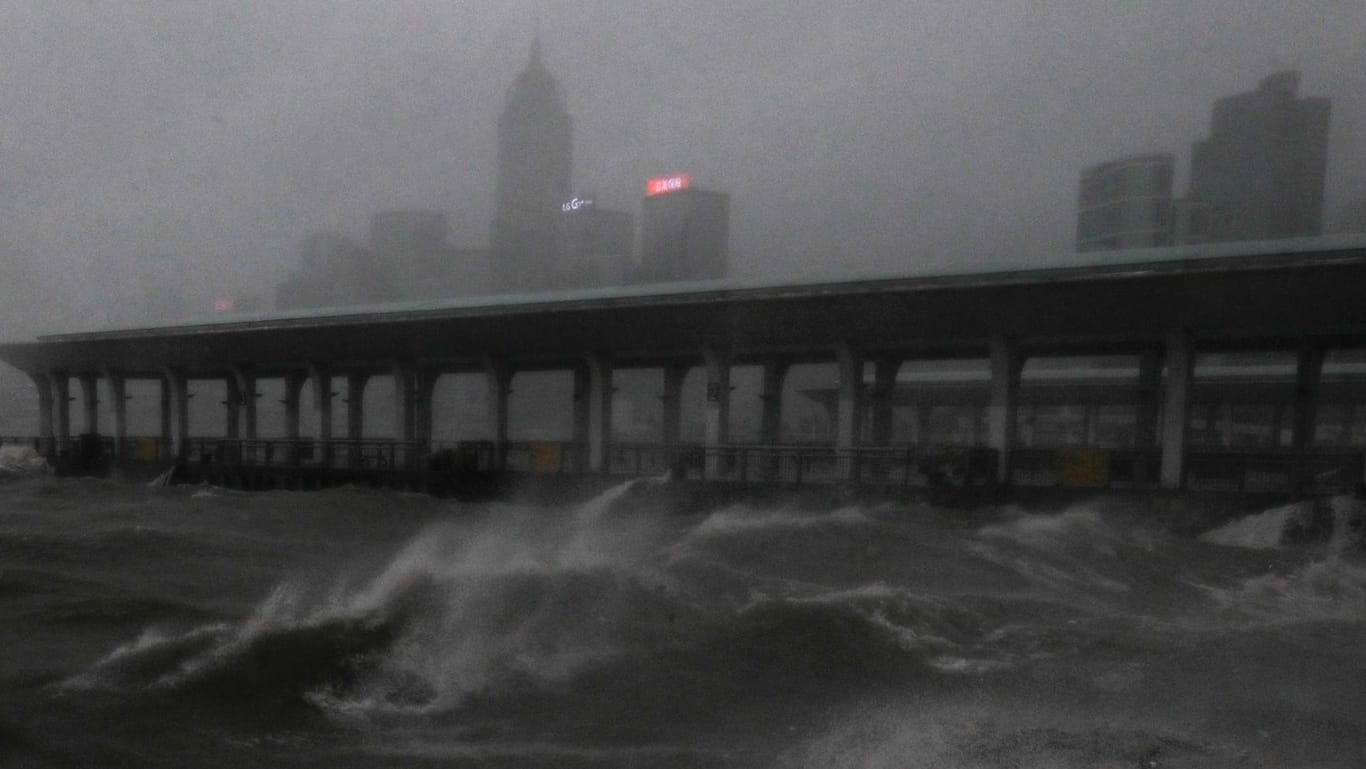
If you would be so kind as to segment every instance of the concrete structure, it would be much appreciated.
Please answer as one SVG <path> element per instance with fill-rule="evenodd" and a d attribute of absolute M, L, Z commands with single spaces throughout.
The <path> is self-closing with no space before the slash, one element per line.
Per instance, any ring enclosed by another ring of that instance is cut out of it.
<path fill-rule="evenodd" d="M 509 90 L 506 105 L 498 121 L 498 137 L 495 215 L 491 230 L 493 259 L 492 288 L 494 292 L 522 292 L 553 288 L 555 245 L 559 207 L 572 196 L 572 122 L 565 108 L 558 83 L 543 63 L 539 40 L 535 40 L 527 64 Z"/>
<path fill-rule="evenodd" d="M 729 194 L 685 188 L 648 194 L 643 200 L 641 261 L 636 278 L 641 282 L 690 281 L 724 278 L 727 272 L 729 255 Z"/>
<path fill-rule="evenodd" d="M 1079 184 L 1076 247 L 1079 252 L 1167 246 L 1173 244 L 1172 193 L 1174 157 L 1168 153 L 1126 157 L 1095 165 L 1083 171 Z"/>
<path fill-rule="evenodd" d="M 632 267 L 634 244 L 634 217 L 629 213 L 601 208 L 587 197 L 576 197 L 561 205 L 557 238 L 554 285 L 561 288 L 582 288 L 623 285 L 629 278 Z"/>
<path fill-rule="evenodd" d="M 1322 233 L 1324 188 L 1331 101 L 1326 98 L 1298 98 L 1299 72 L 1285 71 L 1264 78 L 1255 91 L 1234 95 L 1215 102 L 1210 136 L 1193 144 L 1188 200 L 1212 206 L 1208 230 L 1201 238 L 1211 242 L 1313 236 Z"/>
<path fill-rule="evenodd" d="M 1358 296 L 1366 280 L 1366 237 L 1166 249 L 1062 258 L 1027 271 L 929 272 L 872 279 L 850 277 L 794 283 L 724 281 L 391 305 L 46 336 L 34 342 L 0 345 L 0 359 L 28 373 L 39 389 L 40 439 L 50 448 L 71 440 L 71 380 L 91 389 L 100 378 L 120 388 L 131 378 L 150 378 L 162 382 L 161 437 L 168 456 L 186 457 L 194 440 L 188 420 L 188 388 L 194 379 L 230 382 L 227 451 L 244 454 L 262 448 L 241 438 L 256 431 L 252 395 L 264 377 L 284 381 L 287 436 L 300 438 L 301 392 L 308 381 L 320 425 L 330 424 L 335 379 L 346 377 L 349 389 L 369 377 L 392 376 L 397 433 L 388 445 L 388 464 L 417 461 L 430 452 L 433 384 L 442 373 L 463 372 L 485 376 L 495 429 L 487 455 L 500 467 L 512 447 L 506 435 L 508 394 L 519 371 L 573 371 L 574 444 L 589 471 L 606 471 L 613 458 L 611 398 L 614 372 L 626 368 L 663 369 L 664 450 L 676 444 L 684 371 L 701 366 L 705 373 L 703 471 L 710 477 L 749 477 L 749 467 L 770 475 L 770 459 L 805 461 L 771 446 L 751 465 L 752 450 L 729 442 L 730 372 L 735 365 L 764 365 L 767 437 L 782 413 L 782 371 L 792 363 L 829 362 L 838 368 L 835 443 L 823 449 L 837 477 L 850 481 L 878 478 L 890 447 L 867 445 L 860 426 L 865 411 L 885 421 L 882 399 L 903 360 L 977 359 L 988 371 L 985 422 L 978 447 L 997 458 L 991 476 L 1008 481 L 1023 456 L 1017 440 L 1023 368 L 1033 356 L 1131 356 L 1136 362 L 1141 442 L 1136 460 L 1167 488 L 1180 487 L 1191 472 L 1190 409 L 1196 353 L 1282 351 L 1293 354 L 1295 389 L 1291 447 L 1257 458 L 1291 470 L 1291 480 L 1316 482 L 1327 473 L 1314 452 L 1326 351 L 1366 348 L 1366 305 Z M 351 392 L 345 441 L 320 430 L 313 443 L 281 443 L 290 462 L 325 468 L 371 448 L 360 433 L 362 401 Z M 1361 480 L 1361 455 L 1334 455 L 1330 469 L 1345 484 Z M 111 409 L 115 453 L 126 455 L 126 405 L 115 397 Z M 87 424 L 99 424 L 98 404 L 83 400 Z M 874 368 L 872 399 L 866 384 L 866 368 Z M 887 430 L 878 428 L 874 440 L 885 443 Z"/>

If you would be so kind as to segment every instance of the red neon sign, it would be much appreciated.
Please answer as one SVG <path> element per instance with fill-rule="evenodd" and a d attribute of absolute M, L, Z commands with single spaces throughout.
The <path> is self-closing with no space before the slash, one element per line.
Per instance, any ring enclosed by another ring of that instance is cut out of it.
<path fill-rule="evenodd" d="M 653 196 L 666 194 L 691 188 L 691 178 L 689 174 L 680 174 L 670 176 L 647 179 L 647 196 Z"/>

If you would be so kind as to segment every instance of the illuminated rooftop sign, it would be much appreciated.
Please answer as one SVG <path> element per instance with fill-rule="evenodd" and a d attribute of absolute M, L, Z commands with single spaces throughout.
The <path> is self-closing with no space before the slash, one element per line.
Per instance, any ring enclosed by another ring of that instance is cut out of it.
<path fill-rule="evenodd" d="M 575 197 L 561 205 L 561 211 L 567 213 L 584 209 L 590 209 L 594 207 L 594 201 L 590 198 L 583 198 Z"/>
<path fill-rule="evenodd" d="M 670 176 L 647 179 L 647 196 L 662 195 L 691 188 L 691 178 L 689 174 L 679 174 Z"/>

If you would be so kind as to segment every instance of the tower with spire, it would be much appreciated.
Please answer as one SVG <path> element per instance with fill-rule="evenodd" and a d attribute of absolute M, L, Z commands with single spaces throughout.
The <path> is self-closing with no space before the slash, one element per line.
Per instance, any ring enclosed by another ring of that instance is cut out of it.
<path fill-rule="evenodd" d="M 496 205 L 491 234 L 493 257 L 492 281 L 494 290 L 502 292 L 532 291 L 550 288 L 549 278 L 554 272 L 557 218 L 562 203 L 572 195 L 572 121 L 566 110 L 558 83 L 544 64 L 539 35 L 534 36 L 527 64 L 508 91 L 506 104 L 498 122 Z"/>

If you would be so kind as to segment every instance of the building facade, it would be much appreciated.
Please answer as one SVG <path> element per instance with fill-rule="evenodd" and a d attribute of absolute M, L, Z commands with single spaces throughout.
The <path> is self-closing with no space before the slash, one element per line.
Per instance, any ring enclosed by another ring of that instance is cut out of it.
<path fill-rule="evenodd" d="M 563 101 L 559 85 L 544 64 L 538 40 L 533 42 L 528 63 L 509 90 L 506 105 L 498 121 L 497 173 L 495 196 L 495 215 L 491 230 L 492 288 L 495 292 L 535 291 L 554 287 L 552 282 L 560 206 L 572 196 L 572 122 Z"/>
<path fill-rule="evenodd" d="M 631 272 L 634 241 L 634 218 L 630 213 L 598 207 L 590 198 L 576 197 L 561 205 L 557 240 L 556 285 L 568 288 L 580 288 L 617 285 L 627 282 Z"/>
<path fill-rule="evenodd" d="M 1208 230 L 1203 239 L 1211 242 L 1265 239 L 1321 235 L 1323 227 L 1323 205 L 1331 99 L 1297 97 L 1300 73 L 1288 70 L 1265 77 L 1256 90 L 1220 99 L 1214 106 L 1210 136 L 1193 144 L 1188 200 L 1209 206 Z"/>
<path fill-rule="evenodd" d="M 728 269 L 729 217 L 729 194 L 693 189 L 685 175 L 651 180 L 643 204 L 641 261 L 636 274 L 637 282 L 659 282 L 715 279 L 725 277 Z"/>
<path fill-rule="evenodd" d="M 1173 230 L 1173 200 L 1172 196 L 1174 156 L 1164 153 L 1126 157 L 1095 165 L 1083 171 L 1079 184 L 1076 247 L 1078 251 L 1088 251 L 1171 246 Z"/>

